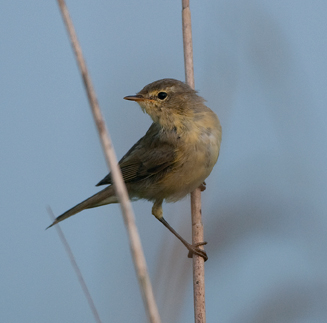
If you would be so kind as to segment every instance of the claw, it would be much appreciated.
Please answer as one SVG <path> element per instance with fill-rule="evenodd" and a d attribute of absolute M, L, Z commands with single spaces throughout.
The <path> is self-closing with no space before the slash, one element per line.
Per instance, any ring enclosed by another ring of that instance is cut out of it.
<path fill-rule="evenodd" d="M 158 220 L 163 224 L 180 240 L 186 247 L 189 251 L 188 257 L 191 258 L 193 257 L 193 253 L 201 257 L 206 261 L 208 257 L 205 251 L 199 248 L 199 247 L 207 244 L 207 242 L 202 242 L 196 243 L 193 245 L 190 244 L 177 233 L 162 216 L 161 212 L 161 217 L 158 217 Z M 153 210 L 157 211 L 155 208 L 156 204 L 155 202 L 153 209 L 152 208 L 153 214 L 157 216 L 155 212 Z M 160 208 L 161 208 L 161 204 L 160 203 Z M 159 202 L 161 203 L 162 201 Z M 161 211 L 162 212 L 162 208 Z"/>
<path fill-rule="evenodd" d="M 188 258 L 193 258 L 194 253 L 195 254 L 201 257 L 206 261 L 208 260 L 208 257 L 205 251 L 199 248 L 199 246 L 202 246 L 207 244 L 207 242 L 200 242 L 193 245 L 189 244 L 187 247 L 189 251 L 188 256 Z"/>
<path fill-rule="evenodd" d="M 199 187 L 202 193 L 205 189 L 206 191 L 206 182 L 203 182 Z"/>

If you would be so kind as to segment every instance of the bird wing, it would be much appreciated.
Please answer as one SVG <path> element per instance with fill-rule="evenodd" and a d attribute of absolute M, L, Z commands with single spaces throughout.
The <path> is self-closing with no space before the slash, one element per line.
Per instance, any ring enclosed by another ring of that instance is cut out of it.
<path fill-rule="evenodd" d="M 175 151 L 174 146 L 164 141 L 159 136 L 151 135 L 151 126 L 146 135 L 139 140 L 125 155 L 119 162 L 123 177 L 124 183 L 136 182 L 157 174 L 165 170 L 173 165 L 175 161 Z M 106 177 L 97 184 L 97 186 L 101 185 L 112 184 L 112 176 L 110 172 Z"/>

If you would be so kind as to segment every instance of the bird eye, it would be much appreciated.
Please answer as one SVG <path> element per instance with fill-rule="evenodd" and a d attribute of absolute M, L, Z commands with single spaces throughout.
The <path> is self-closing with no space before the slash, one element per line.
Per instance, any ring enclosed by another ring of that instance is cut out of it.
<path fill-rule="evenodd" d="M 165 92 L 159 92 L 158 94 L 158 98 L 161 100 L 163 100 L 167 97 L 167 93 Z"/>

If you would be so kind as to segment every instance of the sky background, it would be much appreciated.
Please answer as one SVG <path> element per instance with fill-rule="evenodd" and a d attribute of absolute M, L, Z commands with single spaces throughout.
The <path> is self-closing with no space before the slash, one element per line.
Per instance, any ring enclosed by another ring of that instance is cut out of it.
<path fill-rule="evenodd" d="M 326 105 L 327 99 L 327 2 L 323 0 L 304 1 L 286 0 L 265 1 L 209 0 L 191 1 L 195 74 L 195 87 L 220 118 L 223 129 L 223 139 L 218 163 L 207 181 L 202 210 L 209 260 L 206 264 L 206 287 L 207 321 L 224 323 L 327 322 L 327 195 Z M 51 206 L 56 216 L 99 190 L 93 186 L 108 173 L 80 75 L 56 1 L 4 1 L 0 6 L 0 85 L 1 91 L 0 126 L 0 291 L 0 322 L 94 322 L 92 314 L 55 229 L 44 230 L 51 222 L 45 207 Z M 71 1 L 67 3 L 118 158 L 122 156 L 145 133 L 151 122 L 136 103 L 123 100 L 123 96 L 135 94 L 150 82 L 166 77 L 184 80 L 184 69 L 181 24 L 181 1 Z M 146 318 L 129 250 L 128 241 L 118 205 L 111 205 L 83 212 L 65 221 L 61 225 L 86 281 L 103 322 L 145 322 Z M 191 262 L 184 247 L 151 215 L 151 202 L 140 201 L 133 204 L 162 322 L 193 322 L 193 311 Z M 189 241 L 191 229 L 189 197 L 180 202 L 164 205 L 165 218 Z"/>

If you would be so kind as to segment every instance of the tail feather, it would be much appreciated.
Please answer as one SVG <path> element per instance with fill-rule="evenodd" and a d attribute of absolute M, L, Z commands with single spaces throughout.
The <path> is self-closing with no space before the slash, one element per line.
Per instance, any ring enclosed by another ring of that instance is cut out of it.
<path fill-rule="evenodd" d="M 78 213 L 85 209 L 91 208 L 107 204 L 113 203 L 117 203 L 118 201 L 116 197 L 115 196 L 114 190 L 112 186 L 109 186 L 80 203 L 73 207 L 56 218 L 52 224 L 45 229 L 47 229 L 60 222 L 68 218 L 69 217 Z"/>

